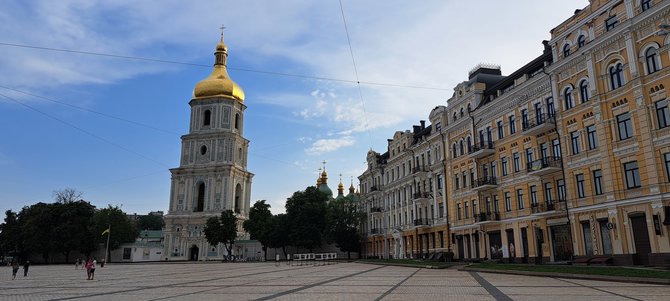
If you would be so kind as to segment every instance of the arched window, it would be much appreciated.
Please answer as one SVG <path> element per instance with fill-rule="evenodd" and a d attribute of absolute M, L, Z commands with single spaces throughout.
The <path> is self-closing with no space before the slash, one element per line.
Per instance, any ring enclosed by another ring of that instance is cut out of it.
<path fill-rule="evenodd" d="M 461 139 L 459 143 L 460 151 L 460 155 L 464 155 L 464 141 L 462 140 Z"/>
<path fill-rule="evenodd" d="M 572 95 L 573 88 L 571 87 L 567 87 L 564 91 L 564 110 L 567 110 L 573 108 L 575 105 Z"/>
<path fill-rule="evenodd" d="M 236 113 L 235 116 L 234 125 L 235 129 L 239 129 L 239 120 L 240 116 L 239 113 Z"/>
<path fill-rule="evenodd" d="M 642 11 L 644 11 L 648 10 L 651 6 L 651 0 L 641 0 L 640 3 Z"/>
<path fill-rule="evenodd" d="M 452 158 L 456 158 L 457 154 L 456 147 L 456 143 L 455 143 L 453 144 L 452 145 Z"/>
<path fill-rule="evenodd" d="M 462 107 L 460 110 L 460 117 L 463 117 L 464 115 L 464 110 Z"/>
<path fill-rule="evenodd" d="M 585 35 L 580 35 L 577 40 L 578 48 L 580 48 L 584 46 L 585 45 L 585 41 L 586 39 Z"/>
<path fill-rule="evenodd" d="M 210 110 L 206 110 L 204 111 L 203 122 L 203 126 L 209 126 L 211 122 L 211 112 Z"/>
<path fill-rule="evenodd" d="M 453 121 L 456 121 L 457 119 L 457 114 L 455 111 L 453 114 Z"/>
<path fill-rule="evenodd" d="M 467 146 L 468 150 L 468 152 L 471 151 L 472 147 L 471 138 L 469 135 L 466 139 Z"/>
<path fill-rule="evenodd" d="M 564 57 L 568 57 L 570 54 L 570 46 L 569 44 L 565 44 L 563 47 L 563 55 Z"/>
<path fill-rule="evenodd" d="M 585 79 L 581 81 L 579 85 L 581 102 L 583 103 L 588 101 L 589 99 L 588 88 L 589 90 L 588 82 L 589 81 Z"/>
<path fill-rule="evenodd" d="M 234 206 L 234 212 L 236 213 L 240 213 L 242 208 L 242 189 L 240 184 L 237 184 L 235 189 Z"/>
<path fill-rule="evenodd" d="M 658 49 L 654 47 L 651 47 L 646 50 L 645 54 L 645 58 L 647 70 L 647 74 L 650 74 L 660 70 L 660 65 L 658 61 L 659 56 L 658 53 Z"/>
<path fill-rule="evenodd" d="M 201 182 L 198 186 L 198 191 L 197 196 L 196 205 L 194 209 L 195 212 L 200 212 L 204 211 L 205 188 L 205 184 Z"/>
<path fill-rule="evenodd" d="M 623 84 L 623 64 L 619 62 L 615 65 L 614 65 L 609 68 L 609 72 L 610 82 L 612 90 L 616 89 L 622 86 Z"/>

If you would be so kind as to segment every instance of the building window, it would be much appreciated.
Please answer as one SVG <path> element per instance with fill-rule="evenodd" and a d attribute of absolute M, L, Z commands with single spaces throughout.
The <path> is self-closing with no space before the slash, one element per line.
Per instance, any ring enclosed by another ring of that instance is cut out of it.
<path fill-rule="evenodd" d="M 575 131 L 570 133 L 571 140 L 571 144 L 572 154 L 574 155 L 579 154 L 580 150 L 579 136 L 579 132 Z"/>
<path fill-rule="evenodd" d="M 514 172 L 519 172 L 520 170 L 521 165 L 520 161 L 520 157 L 519 153 L 515 153 L 513 154 L 514 166 Z"/>
<path fill-rule="evenodd" d="M 464 172 L 462 172 L 462 184 L 464 188 L 467 186 L 467 174 L 464 170 Z"/>
<path fill-rule="evenodd" d="M 522 124 L 522 129 L 526 129 L 529 126 L 528 121 L 528 113 L 527 109 L 523 109 L 521 110 Z"/>
<path fill-rule="evenodd" d="M 577 42 L 578 46 L 578 48 L 580 48 L 584 46 L 585 44 L 585 37 L 584 35 L 580 35 L 578 38 Z"/>
<path fill-rule="evenodd" d="M 619 135 L 619 140 L 624 140 L 632 137 L 633 135 L 632 123 L 629 111 L 625 113 L 616 116 Z"/>
<path fill-rule="evenodd" d="M 459 143 L 459 145 L 460 155 L 464 155 L 464 141 L 461 139 Z"/>
<path fill-rule="evenodd" d="M 493 162 L 491 162 L 491 174 L 493 178 L 496 178 L 497 176 L 497 165 L 495 161 Z"/>
<path fill-rule="evenodd" d="M 209 126 L 211 122 L 211 112 L 210 110 L 206 110 L 204 111 L 203 122 L 203 126 Z"/>
<path fill-rule="evenodd" d="M 587 221 L 581 223 L 583 236 L 584 241 L 585 253 L 586 256 L 590 256 L 594 255 L 593 250 L 593 244 L 591 232 L 589 222 Z"/>
<path fill-rule="evenodd" d="M 579 85 L 580 90 L 580 94 L 581 102 L 584 103 L 588 101 L 589 100 L 589 96 L 588 92 L 589 88 L 588 80 L 584 79 L 586 80 L 582 80 Z"/>
<path fill-rule="evenodd" d="M 641 183 L 640 178 L 638 165 L 637 161 L 632 161 L 623 164 L 625 174 L 626 184 L 627 189 L 630 189 L 637 188 L 641 187 Z"/>
<path fill-rule="evenodd" d="M 452 144 L 452 158 L 456 158 L 457 157 L 456 144 L 454 144 L 456 143 Z"/>
<path fill-rule="evenodd" d="M 597 195 L 602 195 L 603 193 L 602 180 L 602 172 L 599 168 L 599 170 L 596 170 L 592 171 L 593 176 L 594 190 L 594 194 Z"/>
<path fill-rule="evenodd" d="M 552 203 L 553 201 L 553 196 L 552 187 L 550 182 L 546 182 L 545 184 L 544 182 L 545 197 L 545 201 L 548 203 Z"/>
<path fill-rule="evenodd" d="M 497 194 L 493 196 L 494 211 L 495 213 L 499 213 L 500 212 L 499 209 L 499 201 L 498 196 Z"/>
<path fill-rule="evenodd" d="M 477 213 L 477 202 L 476 200 L 472 200 L 472 215 L 474 218 Z"/>
<path fill-rule="evenodd" d="M 469 204 L 466 200 L 464 203 L 464 215 L 465 219 L 468 219 L 469 217 L 469 210 L 468 206 L 469 208 Z"/>
<path fill-rule="evenodd" d="M 645 58 L 647 70 L 647 73 L 650 74 L 660 70 L 660 65 L 658 61 L 659 56 L 658 53 L 658 49 L 654 47 L 651 47 L 645 51 Z"/>
<path fill-rule="evenodd" d="M 564 89 L 564 96 L 565 110 L 567 110 L 573 108 L 575 105 L 574 100 L 572 96 L 572 92 L 573 88 L 572 87 L 568 87 Z"/>
<path fill-rule="evenodd" d="M 563 57 L 568 57 L 570 54 L 570 46 L 569 44 L 565 44 L 563 47 Z"/>
<path fill-rule="evenodd" d="M 501 121 L 497 121 L 498 139 L 503 139 L 504 135 L 504 131 L 503 122 Z"/>
<path fill-rule="evenodd" d="M 517 203 L 518 209 L 524 209 L 523 191 L 522 189 L 517 189 L 516 194 L 517 199 Z"/>
<path fill-rule="evenodd" d="M 508 174 L 508 162 L 507 157 L 503 157 L 502 159 L 501 157 L 501 162 L 502 174 L 503 176 L 507 176 Z"/>
<path fill-rule="evenodd" d="M 555 139 L 553 140 L 552 141 L 552 146 L 553 156 L 560 159 L 561 155 L 560 141 L 559 139 Z"/>
<path fill-rule="evenodd" d="M 658 123 L 658 127 L 659 129 L 664 128 L 670 126 L 670 111 L 668 108 L 668 102 L 667 98 L 659 101 L 658 100 L 655 104 L 656 112 Z"/>
<path fill-rule="evenodd" d="M 548 144 L 546 143 L 542 143 L 540 146 L 540 157 L 541 159 L 545 159 L 549 157 L 548 150 Z"/>
<path fill-rule="evenodd" d="M 511 211 L 511 197 L 509 192 L 505 192 L 504 194 L 505 202 L 505 208 L 507 212 Z"/>
<path fill-rule="evenodd" d="M 642 11 L 644 11 L 648 10 L 651 6 L 651 0 L 641 0 L 641 7 Z"/>
<path fill-rule="evenodd" d="M 548 117 L 552 117 L 555 116 L 555 111 L 553 99 L 554 98 L 550 97 L 546 99 L 547 107 L 547 111 Z"/>
<path fill-rule="evenodd" d="M 530 148 L 529 148 L 525 150 L 526 159 L 526 163 L 527 165 L 533 162 L 533 150 Z"/>
<path fill-rule="evenodd" d="M 611 88 L 613 90 L 618 88 L 622 86 L 623 84 L 623 65 L 622 63 L 618 63 L 615 65 L 610 67 L 609 69 L 609 73 Z"/>
<path fill-rule="evenodd" d="M 563 179 L 559 179 L 560 180 L 557 180 L 558 199 L 560 201 L 566 201 L 567 199 L 566 197 L 565 184 Z"/>
<path fill-rule="evenodd" d="M 605 21 L 606 29 L 608 31 L 609 31 L 617 26 L 618 22 L 618 20 L 616 16 L 613 16 L 609 18 Z"/>
<path fill-rule="evenodd" d="M 241 114 L 237 113 L 235 115 L 234 123 L 234 127 L 235 129 L 239 129 L 240 115 Z"/>
<path fill-rule="evenodd" d="M 462 210 L 460 202 L 458 205 L 457 203 L 457 219 L 460 220 L 462 219 Z"/>
<path fill-rule="evenodd" d="M 531 185 L 533 186 L 530 186 L 530 197 L 531 203 L 533 207 L 537 206 L 538 202 L 537 193 L 537 188 L 535 185 Z"/>
<path fill-rule="evenodd" d="M 510 134 L 514 134 L 516 132 L 515 123 L 515 117 L 514 115 L 510 115 L 508 118 L 509 122 L 510 132 Z"/>
<path fill-rule="evenodd" d="M 664 161 L 666 172 L 666 176 L 669 183 L 670 181 L 670 153 L 666 153 L 662 155 L 664 156 Z"/>
<path fill-rule="evenodd" d="M 577 174 L 575 177 L 576 181 L 577 195 L 578 198 L 583 198 L 585 197 L 584 180 L 584 175 L 582 174 Z"/>
<path fill-rule="evenodd" d="M 588 149 L 590 150 L 594 149 L 598 147 L 596 128 L 595 123 L 594 125 L 590 125 L 586 127 L 588 142 Z"/>

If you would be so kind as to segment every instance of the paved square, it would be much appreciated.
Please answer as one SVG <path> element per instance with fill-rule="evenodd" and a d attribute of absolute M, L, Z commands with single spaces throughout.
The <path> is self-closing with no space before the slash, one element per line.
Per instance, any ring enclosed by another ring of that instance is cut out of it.
<path fill-rule="evenodd" d="M 273 263 L 172 263 L 124 264 L 110 264 L 96 270 L 96 280 L 87 281 L 85 270 L 75 270 L 73 265 L 32 266 L 28 277 L 24 277 L 21 270 L 16 280 L 11 280 L 11 267 L 0 268 L 0 300 L 126 300 L 133 301 L 156 300 L 411 300 L 554 300 L 581 300 L 587 297 L 589 301 L 604 300 L 666 300 L 670 294 L 670 286 L 610 282 L 465 272 L 452 269 L 440 270 L 348 263 L 314 266 L 309 265 L 293 266 L 282 264 L 277 266 Z"/>

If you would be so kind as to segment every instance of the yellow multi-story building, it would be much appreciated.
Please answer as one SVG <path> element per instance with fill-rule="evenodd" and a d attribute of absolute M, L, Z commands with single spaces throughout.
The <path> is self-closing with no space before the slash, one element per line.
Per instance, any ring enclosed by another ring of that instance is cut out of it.
<path fill-rule="evenodd" d="M 600 256 L 612 257 L 616 264 L 670 264 L 670 243 L 667 225 L 670 221 L 669 195 L 670 181 L 670 114 L 665 86 L 670 84 L 667 28 L 669 23 L 670 5 L 668 1 L 594 1 L 552 30 L 551 45 L 555 60 L 549 71 L 552 76 L 559 111 L 557 123 L 566 160 L 564 164 L 569 212 L 568 218 L 572 232 L 574 256 L 585 258 Z"/>
<path fill-rule="evenodd" d="M 431 126 L 415 126 L 414 131 L 396 132 L 384 154 L 368 152 L 368 169 L 360 178 L 363 195 L 361 206 L 367 211 L 365 255 L 385 257 L 436 257 L 428 254 L 452 250 L 458 260 L 498 259 L 509 262 L 580 261 L 665 265 L 670 263 L 670 115 L 665 87 L 670 84 L 670 36 L 670 2 L 645 0 L 604 1 L 592 0 L 589 5 L 552 30 L 551 41 L 544 41 L 544 53 L 509 75 L 503 76 L 498 66 L 481 65 L 470 72 L 468 80 L 457 85 L 446 107 L 437 107 L 430 113 Z"/>

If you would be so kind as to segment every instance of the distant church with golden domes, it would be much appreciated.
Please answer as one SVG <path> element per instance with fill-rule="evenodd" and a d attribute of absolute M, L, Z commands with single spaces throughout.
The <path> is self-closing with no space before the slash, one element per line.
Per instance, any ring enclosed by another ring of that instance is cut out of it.
<path fill-rule="evenodd" d="M 225 256 L 243 254 L 228 254 L 223 245 L 211 246 L 203 235 L 207 218 L 220 216 L 221 212 L 227 210 L 234 211 L 238 219 L 238 237 L 245 239 L 246 235 L 241 226 L 242 222 L 248 218 L 253 174 L 247 170 L 247 158 L 249 141 L 243 137 L 244 129 L 245 94 L 241 87 L 230 78 L 227 71 L 227 47 L 224 41 L 222 32 L 220 40 L 215 49 L 215 60 L 211 74 L 206 78 L 195 85 L 192 98 L 189 103 L 191 109 L 189 133 L 181 137 L 182 142 L 180 167 L 171 169 L 171 184 L 169 209 L 165 217 L 165 229 L 164 256 L 165 260 L 193 260 L 221 259 Z"/>
<path fill-rule="evenodd" d="M 328 177 L 325 167 L 325 161 L 324 163 L 324 167 L 319 169 L 320 174 L 316 181 L 316 188 L 327 195 L 331 199 L 339 199 L 345 197 L 344 192 L 344 184 L 342 183 L 341 174 L 340 177 L 340 181 L 338 185 L 338 194 L 334 197 L 332 191 L 327 183 Z M 358 194 L 357 194 L 353 184 L 353 179 L 349 189 L 349 194 L 346 196 L 353 196 L 356 201 Z"/>

